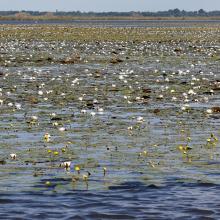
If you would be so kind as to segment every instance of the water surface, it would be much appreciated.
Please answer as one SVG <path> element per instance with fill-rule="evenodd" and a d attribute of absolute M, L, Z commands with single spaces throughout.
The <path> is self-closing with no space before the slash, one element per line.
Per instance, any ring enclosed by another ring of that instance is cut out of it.
<path fill-rule="evenodd" d="M 1 219 L 155 219 L 219 219 L 219 170 L 220 164 L 219 135 L 220 116 L 219 103 L 220 82 L 219 61 L 219 24 L 208 24 L 204 27 L 194 27 L 193 31 L 186 28 L 180 29 L 164 27 L 158 30 L 158 26 L 146 31 L 138 28 L 132 30 L 128 27 L 120 30 L 139 36 L 149 33 L 149 40 L 127 40 L 115 39 L 106 41 L 99 37 L 106 28 L 88 29 L 77 29 L 71 25 L 45 26 L 44 33 L 39 33 L 42 27 L 30 25 L 20 26 L 10 26 L 4 25 L 0 27 L 4 31 L 0 43 L 0 121 L 0 207 Z M 74 40 L 64 37 L 78 33 L 82 39 Z M 61 32 L 64 39 L 47 38 L 48 35 L 57 35 Z M 62 166 L 62 162 L 70 161 L 71 165 L 67 170 Z M 118 30 L 118 25 L 109 31 L 114 35 Z M 51 137 L 48 142 L 44 137 L 47 132 Z M 92 34 L 92 40 L 85 34 Z M 16 154 L 16 158 L 12 158 L 10 154 Z M 76 172 L 76 167 L 80 167 L 80 172 Z M 162 37 L 157 41 L 156 36 Z"/>

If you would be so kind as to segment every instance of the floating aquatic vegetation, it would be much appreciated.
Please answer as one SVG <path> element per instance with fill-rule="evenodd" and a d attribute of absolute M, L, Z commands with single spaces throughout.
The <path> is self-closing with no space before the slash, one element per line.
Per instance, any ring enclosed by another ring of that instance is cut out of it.
<path fill-rule="evenodd" d="M 49 190 L 57 187 L 56 180 L 59 176 L 61 182 L 68 182 L 73 187 L 83 189 L 97 189 L 135 179 L 148 183 L 165 183 L 170 176 L 192 175 L 200 181 L 200 174 L 204 174 L 211 169 L 213 173 L 218 173 L 219 137 L 219 93 L 220 89 L 219 76 L 219 25 L 199 27 L 139 28 L 96 28 L 64 25 L 2 26 L 5 30 L 0 32 L 1 41 L 0 46 L 0 115 L 1 119 L 0 132 L 1 141 L 0 158 L 0 171 L 10 178 L 11 183 L 17 180 L 21 187 L 23 182 L 27 177 L 30 188 L 38 181 Z M 219 182 L 214 178 L 210 178 L 210 182 Z M 9 173 L 17 173 L 16 178 Z"/>

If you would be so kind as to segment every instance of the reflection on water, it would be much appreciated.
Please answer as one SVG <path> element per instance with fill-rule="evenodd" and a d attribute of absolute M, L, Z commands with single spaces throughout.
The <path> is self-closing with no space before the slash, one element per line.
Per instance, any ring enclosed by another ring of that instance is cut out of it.
<path fill-rule="evenodd" d="M 0 20 L 0 24 L 21 25 L 34 25 L 39 24 L 37 25 L 43 24 L 47 25 L 51 24 L 58 24 L 62 25 L 69 24 L 78 26 L 83 27 L 81 26 L 86 26 L 101 27 L 99 26 L 108 27 L 144 27 L 172 27 L 197 26 L 201 26 L 209 24 L 219 24 L 220 20 L 41 20 L 37 21 L 27 20 Z"/>

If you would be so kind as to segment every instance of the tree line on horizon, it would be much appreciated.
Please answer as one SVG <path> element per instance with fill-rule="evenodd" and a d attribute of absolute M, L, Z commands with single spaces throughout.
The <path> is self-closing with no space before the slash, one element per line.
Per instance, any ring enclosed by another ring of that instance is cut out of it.
<path fill-rule="evenodd" d="M 202 9 L 201 9 L 197 11 L 190 11 L 180 10 L 178 8 L 174 9 L 171 9 L 166 11 L 148 12 L 150 11 L 141 12 L 137 11 L 123 12 L 90 12 L 72 11 L 68 11 L 68 12 L 64 11 L 60 11 L 56 10 L 56 12 L 38 11 L 27 11 L 23 10 L 21 11 L 0 11 L 0 16 L 15 16 L 18 14 L 24 14 L 32 16 L 67 16 L 88 17 L 120 17 L 118 16 L 127 17 L 157 17 L 211 17 L 220 16 L 220 10 L 212 11 L 206 11 Z"/>

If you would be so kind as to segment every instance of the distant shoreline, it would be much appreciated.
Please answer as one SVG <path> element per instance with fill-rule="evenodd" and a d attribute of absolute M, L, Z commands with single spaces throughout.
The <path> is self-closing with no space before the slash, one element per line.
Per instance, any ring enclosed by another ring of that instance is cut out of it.
<path fill-rule="evenodd" d="M 219 20 L 220 22 L 220 16 L 206 17 L 202 16 L 202 17 L 156 17 L 146 17 L 142 16 L 138 17 L 128 16 L 104 16 L 106 17 L 92 16 L 0 16 L 0 20 L 3 21 L 11 21 L 15 20 L 20 21 L 27 20 L 34 21 L 55 20 L 59 21 L 78 20 L 103 20 L 101 21 L 108 20 L 125 20 L 142 21 L 140 20 L 147 21 L 195 21 L 201 20 L 208 21 Z"/>

